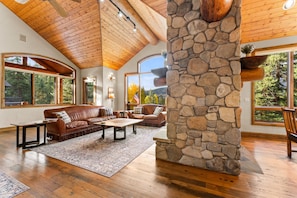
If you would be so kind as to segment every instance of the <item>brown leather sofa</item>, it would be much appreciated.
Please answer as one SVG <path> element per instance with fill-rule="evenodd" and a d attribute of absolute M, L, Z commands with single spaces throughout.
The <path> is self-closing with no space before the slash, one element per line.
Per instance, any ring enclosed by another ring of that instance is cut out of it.
<path fill-rule="evenodd" d="M 164 113 L 166 111 L 165 106 L 156 104 L 144 104 L 136 107 L 134 107 L 134 111 L 129 111 L 128 114 L 129 118 L 138 119 L 143 119 L 143 123 L 142 121 L 140 124 L 148 126 L 155 126 L 160 127 L 165 125 L 166 123 L 166 121 Z M 162 109 L 158 112 L 155 112 L 156 107 L 160 107 Z"/>
<path fill-rule="evenodd" d="M 103 128 L 99 125 L 96 125 L 93 123 L 107 120 L 117 118 L 110 110 L 102 106 L 69 106 L 69 107 L 50 109 L 44 110 L 44 115 L 45 119 L 51 119 L 55 118 L 58 120 L 51 122 L 46 125 L 47 129 L 47 134 L 54 139 L 60 141 L 71 138 L 90 133 L 101 130 Z M 68 116 L 66 119 L 57 115 L 64 111 L 65 111 Z"/>

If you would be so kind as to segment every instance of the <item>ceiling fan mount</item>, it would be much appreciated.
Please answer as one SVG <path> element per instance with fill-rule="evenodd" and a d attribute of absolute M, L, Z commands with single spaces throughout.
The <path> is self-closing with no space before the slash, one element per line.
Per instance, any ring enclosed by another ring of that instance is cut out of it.
<path fill-rule="evenodd" d="M 55 0 L 42 0 L 44 1 L 48 1 L 53 7 L 60 15 L 60 16 L 65 17 L 69 16 L 68 15 L 68 13 L 63 9 L 65 8 L 61 7 L 59 3 Z M 15 0 L 17 3 L 24 4 L 28 2 L 30 0 Z M 80 0 L 71 0 L 78 3 L 79 3 L 82 1 Z"/>

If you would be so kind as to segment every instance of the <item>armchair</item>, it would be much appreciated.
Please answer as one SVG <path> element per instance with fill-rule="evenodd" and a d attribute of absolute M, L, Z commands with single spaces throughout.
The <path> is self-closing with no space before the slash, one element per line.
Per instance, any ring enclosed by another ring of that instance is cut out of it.
<path fill-rule="evenodd" d="M 166 123 L 166 121 L 163 111 L 165 111 L 165 106 L 160 105 L 156 104 L 146 104 L 135 107 L 134 108 L 134 112 L 128 112 L 128 117 L 134 119 L 143 119 L 143 121 L 139 124 L 150 126 L 155 126 L 160 127 L 165 125 Z"/>
<path fill-rule="evenodd" d="M 287 154 L 290 159 L 291 157 L 292 152 L 297 152 L 297 151 L 293 150 L 292 151 L 292 147 L 291 143 L 292 141 L 296 143 L 297 143 L 297 131 L 296 114 L 296 109 L 292 109 L 285 107 L 283 107 L 282 110 L 283 114 L 284 122 L 285 127 L 287 136 Z"/>

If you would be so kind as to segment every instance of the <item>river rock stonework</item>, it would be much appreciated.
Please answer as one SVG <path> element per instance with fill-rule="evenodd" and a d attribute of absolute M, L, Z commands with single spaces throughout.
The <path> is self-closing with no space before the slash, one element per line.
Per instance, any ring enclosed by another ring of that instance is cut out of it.
<path fill-rule="evenodd" d="M 231 10 L 222 20 L 210 23 L 203 20 L 200 15 L 200 0 L 168 0 L 168 15 L 167 22 L 168 26 L 167 35 L 168 42 L 167 47 L 168 52 L 167 61 L 169 69 L 167 73 L 168 96 L 167 103 L 167 135 L 168 141 L 156 141 L 156 157 L 160 159 L 183 164 L 235 175 L 240 175 L 240 153 L 239 151 L 241 139 L 240 132 L 240 90 L 241 86 L 240 67 L 240 46 L 241 0 L 234 0 Z"/>

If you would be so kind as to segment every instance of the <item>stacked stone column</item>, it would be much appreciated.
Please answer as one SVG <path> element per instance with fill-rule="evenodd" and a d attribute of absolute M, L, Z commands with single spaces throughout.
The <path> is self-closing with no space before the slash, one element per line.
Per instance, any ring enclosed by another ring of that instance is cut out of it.
<path fill-rule="evenodd" d="M 234 0 L 231 10 L 228 13 L 222 20 L 214 22 L 207 22 L 200 17 L 200 0 L 172 0 L 168 2 L 168 17 L 167 22 L 168 26 L 167 35 L 168 42 L 167 51 L 168 51 L 167 62 L 169 69 L 167 73 L 168 96 L 167 101 L 167 136 L 169 141 L 165 142 L 157 141 L 156 154 L 157 158 L 183 164 L 235 175 L 240 174 L 240 154 L 239 150 L 241 138 L 240 133 L 240 99 L 241 79 L 240 74 L 241 70 L 240 61 L 240 26 L 241 18 L 240 14 L 241 4 L 241 0 Z"/>

